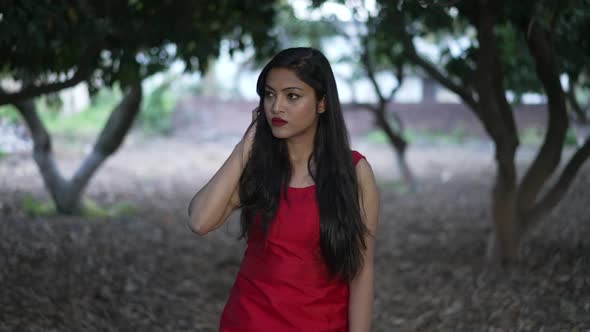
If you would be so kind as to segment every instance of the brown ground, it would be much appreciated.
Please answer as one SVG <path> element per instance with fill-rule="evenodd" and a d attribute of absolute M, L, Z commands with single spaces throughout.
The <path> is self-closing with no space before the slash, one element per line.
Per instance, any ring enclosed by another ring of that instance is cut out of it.
<path fill-rule="evenodd" d="M 120 202 L 129 202 L 137 209 L 131 215 L 109 218 L 67 217 L 62 216 L 32 217 L 23 213 L 23 197 L 28 194 L 41 199 L 47 198 L 37 171 L 28 154 L 10 156 L 0 160 L 0 331 L 215 331 L 221 311 L 236 274 L 243 250 L 243 242 L 236 240 L 236 218 L 231 219 L 228 226 L 205 237 L 192 235 L 184 225 L 188 200 L 226 157 L 237 138 L 206 138 L 185 134 L 148 141 L 135 134 L 118 153 L 101 168 L 88 189 L 87 196 L 105 206 Z M 525 244 L 524 262 L 503 272 L 486 268 L 483 261 L 486 240 L 490 230 L 489 193 L 493 175 L 491 147 L 481 143 L 458 146 L 416 146 L 410 152 L 409 159 L 420 184 L 418 193 L 404 193 L 395 182 L 397 175 L 388 147 L 370 144 L 357 136 L 352 142 L 371 162 L 381 183 L 382 207 L 376 259 L 376 295 L 374 331 L 590 331 L 590 228 L 589 205 L 590 167 L 584 168 L 566 199 Z M 63 142 L 56 142 L 62 168 L 69 174 L 78 162 L 82 146 L 63 147 Z M 531 159 L 531 151 L 525 151 L 518 156 L 523 164 Z"/>

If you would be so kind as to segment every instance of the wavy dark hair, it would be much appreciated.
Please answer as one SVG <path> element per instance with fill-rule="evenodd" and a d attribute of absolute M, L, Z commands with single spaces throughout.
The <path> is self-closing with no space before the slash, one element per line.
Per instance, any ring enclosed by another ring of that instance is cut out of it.
<path fill-rule="evenodd" d="M 282 191 L 286 195 L 291 176 L 291 168 L 286 141 L 274 137 L 266 119 L 264 108 L 266 77 L 272 68 L 284 68 L 293 70 L 297 77 L 314 89 L 318 101 L 324 98 L 325 112 L 320 113 L 313 151 L 307 164 L 309 172 L 316 184 L 316 197 L 319 208 L 320 224 L 320 240 L 322 256 L 333 277 L 340 277 L 350 280 L 357 274 L 363 264 L 362 251 L 366 246 L 364 238 L 368 231 L 362 220 L 359 200 L 357 179 L 351 153 L 348 135 L 343 117 L 334 76 L 329 62 L 320 51 L 310 48 L 292 48 L 279 51 L 263 69 L 257 81 L 257 93 L 260 97 L 258 117 L 256 123 L 256 131 L 250 157 L 240 179 L 240 199 L 242 207 L 241 217 L 242 237 L 247 237 L 257 215 L 261 216 L 263 229 L 265 234 L 277 212 Z"/>

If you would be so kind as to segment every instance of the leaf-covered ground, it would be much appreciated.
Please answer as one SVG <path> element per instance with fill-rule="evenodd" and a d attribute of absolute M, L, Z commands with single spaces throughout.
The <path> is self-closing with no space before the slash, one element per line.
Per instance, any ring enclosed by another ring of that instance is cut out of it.
<path fill-rule="evenodd" d="M 0 331 L 216 331 L 220 314 L 237 272 L 244 244 L 237 240 L 236 217 L 230 220 L 227 226 L 205 237 L 193 236 L 185 226 L 186 206 L 192 195 L 221 163 L 235 142 L 212 142 L 198 145 L 179 137 L 146 141 L 134 137 L 104 166 L 90 184 L 86 196 L 102 206 L 112 206 L 123 202 L 134 207 L 132 212 L 111 217 L 31 216 L 24 211 L 23 202 L 28 194 L 40 201 L 48 198 L 30 155 L 11 155 L 0 160 Z M 418 193 L 407 193 L 396 181 L 395 164 L 387 146 L 376 146 L 359 139 L 354 144 L 371 162 L 380 181 L 382 205 L 376 260 L 376 296 L 373 331 L 590 331 L 590 166 L 583 169 L 566 199 L 525 244 L 523 263 L 505 270 L 490 269 L 484 263 L 487 237 L 490 231 L 489 194 L 494 173 L 491 147 L 481 144 L 457 146 L 413 147 L 408 158 L 420 184 Z M 84 146 L 57 150 L 61 168 L 69 175 L 78 163 Z M 525 166 L 532 155 L 525 151 L 518 158 Z"/>

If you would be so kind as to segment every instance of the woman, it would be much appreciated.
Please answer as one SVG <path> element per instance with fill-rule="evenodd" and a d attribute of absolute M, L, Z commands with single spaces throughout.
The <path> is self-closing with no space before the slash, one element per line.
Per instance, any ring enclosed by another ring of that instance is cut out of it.
<path fill-rule="evenodd" d="M 293 48 L 281 51 L 265 67 L 258 78 L 257 87 L 260 102 L 252 123 L 227 160 L 214 176 L 193 198 L 189 206 L 190 228 L 201 236 L 221 226 L 234 210 L 241 208 L 242 236 L 247 238 L 248 244 L 240 270 L 221 318 L 220 331 L 282 331 L 370 331 L 374 289 L 373 282 L 373 265 L 375 234 L 378 220 L 378 194 L 373 173 L 368 163 L 361 154 L 350 149 L 334 77 L 328 61 L 319 50 L 308 48 Z"/>

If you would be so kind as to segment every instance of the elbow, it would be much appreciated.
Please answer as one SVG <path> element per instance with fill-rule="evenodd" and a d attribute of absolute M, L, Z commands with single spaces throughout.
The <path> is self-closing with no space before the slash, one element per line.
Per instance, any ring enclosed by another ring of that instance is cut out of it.
<path fill-rule="evenodd" d="M 188 217 L 189 217 L 186 223 L 187 226 L 192 233 L 202 236 L 206 235 L 209 231 L 205 225 L 204 224 L 203 219 L 199 214 L 194 212 L 193 205 L 192 207 L 193 202 L 191 201 L 189 205 L 188 212 Z"/>
<path fill-rule="evenodd" d="M 191 231 L 192 232 L 198 235 L 203 236 L 209 233 L 210 230 L 199 220 L 197 218 L 191 217 L 188 222 L 188 226 Z"/>

